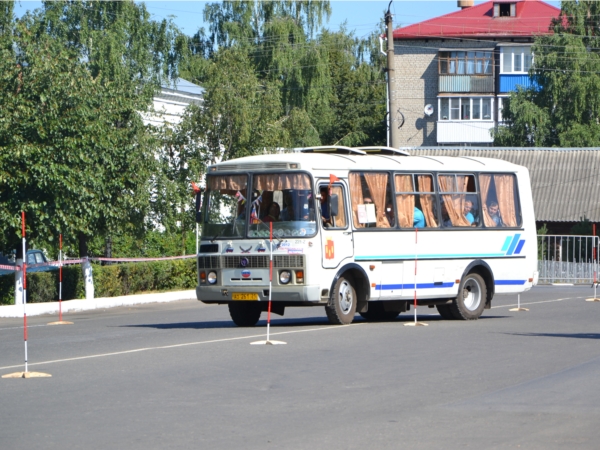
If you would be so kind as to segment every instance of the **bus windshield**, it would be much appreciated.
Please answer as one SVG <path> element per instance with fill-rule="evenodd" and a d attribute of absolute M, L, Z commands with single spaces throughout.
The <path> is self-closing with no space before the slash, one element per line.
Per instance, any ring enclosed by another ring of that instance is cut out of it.
<path fill-rule="evenodd" d="M 207 176 L 207 191 L 204 204 L 204 219 L 203 235 L 208 238 L 213 239 L 221 237 L 243 237 L 245 233 L 246 216 L 246 212 L 248 201 L 248 179 L 247 175 L 223 175 L 219 176 Z"/>
<path fill-rule="evenodd" d="M 315 216 L 315 198 L 311 186 L 311 181 L 308 174 L 300 173 L 287 173 L 285 174 L 258 174 L 253 176 L 252 193 L 252 200 L 249 206 L 250 221 L 249 225 L 248 236 L 265 238 L 269 237 L 269 223 L 273 224 L 273 234 L 276 238 L 313 236 L 317 231 Z"/>

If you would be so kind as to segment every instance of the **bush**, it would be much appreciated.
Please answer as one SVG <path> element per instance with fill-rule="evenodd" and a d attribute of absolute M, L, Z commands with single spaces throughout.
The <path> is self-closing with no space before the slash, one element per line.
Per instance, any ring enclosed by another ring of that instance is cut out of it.
<path fill-rule="evenodd" d="M 112 297 L 152 291 L 166 291 L 184 289 L 193 289 L 196 285 L 197 280 L 195 258 L 180 260 L 101 265 L 92 264 L 95 297 Z M 27 275 L 27 302 L 45 302 L 58 300 L 58 271 L 32 273 Z M 63 266 L 62 300 L 85 298 L 85 289 L 81 265 Z M 0 276 L 0 304 L 14 304 L 14 275 Z"/>

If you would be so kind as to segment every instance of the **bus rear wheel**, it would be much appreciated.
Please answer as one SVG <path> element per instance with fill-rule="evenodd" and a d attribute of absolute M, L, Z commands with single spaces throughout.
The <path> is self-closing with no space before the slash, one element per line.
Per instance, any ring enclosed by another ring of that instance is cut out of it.
<path fill-rule="evenodd" d="M 252 302 L 230 302 L 228 305 L 230 315 L 233 321 L 237 326 L 244 327 L 252 327 L 256 325 L 259 320 L 262 311 L 261 304 Z"/>
<path fill-rule="evenodd" d="M 450 306 L 450 309 L 455 318 L 461 320 L 477 320 L 481 315 L 485 307 L 486 299 L 486 286 L 482 277 L 476 273 L 470 273 L 463 278 L 459 287 L 458 295 Z"/>
<path fill-rule="evenodd" d="M 436 305 L 438 312 L 442 318 L 442 319 L 449 320 L 453 320 L 456 318 L 453 313 L 451 307 L 452 309 L 452 305 L 444 304 L 440 305 Z"/>
<path fill-rule="evenodd" d="M 347 325 L 352 323 L 356 312 L 357 302 L 356 292 L 351 279 L 341 276 L 336 283 L 330 302 L 325 307 L 326 313 L 330 323 L 334 324 Z"/>
<path fill-rule="evenodd" d="M 360 312 L 360 315 L 367 320 L 375 322 L 388 321 L 394 320 L 400 313 L 399 311 L 385 311 L 383 303 L 384 302 L 379 301 L 375 302 L 368 302 L 368 312 Z"/>

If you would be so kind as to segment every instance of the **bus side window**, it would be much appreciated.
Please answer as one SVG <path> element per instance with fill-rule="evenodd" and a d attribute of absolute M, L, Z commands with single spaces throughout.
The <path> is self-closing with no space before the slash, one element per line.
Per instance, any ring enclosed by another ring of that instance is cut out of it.
<path fill-rule="evenodd" d="M 515 174 L 479 174 L 482 204 L 481 213 L 483 217 L 483 223 L 487 228 L 494 227 L 518 227 L 521 223 L 521 217 L 516 182 Z"/>
<path fill-rule="evenodd" d="M 328 228 L 347 228 L 347 222 L 344 191 L 342 185 L 333 184 L 329 189 L 329 195 L 327 192 L 323 192 L 327 190 L 328 185 L 321 185 L 318 190 L 324 194 L 325 194 L 326 200 L 325 199 L 326 205 L 321 205 L 321 216 L 324 218 L 329 215 L 327 220 L 321 220 L 324 226 Z M 331 207 L 333 199 L 333 203 L 337 203 L 337 214 L 334 216 L 335 210 Z"/>
<path fill-rule="evenodd" d="M 416 195 L 415 182 L 415 175 L 411 174 L 395 174 L 395 185 L 396 205 L 398 213 L 398 220 L 400 228 L 424 228 L 426 224 L 425 218 L 419 196 Z"/>
<path fill-rule="evenodd" d="M 476 194 L 475 184 L 473 175 L 461 174 L 446 174 L 438 174 L 438 179 L 440 190 L 441 214 L 442 226 L 447 227 L 470 227 L 475 221 L 472 211 L 474 206 L 473 198 Z"/>
<path fill-rule="evenodd" d="M 386 211 L 387 202 L 392 198 L 391 191 L 390 177 L 388 173 L 384 172 L 354 172 L 349 175 L 353 221 L 356 228 L 374 227 L 379 228 L 391 228 L 395 224 L 391 224 Z"/>

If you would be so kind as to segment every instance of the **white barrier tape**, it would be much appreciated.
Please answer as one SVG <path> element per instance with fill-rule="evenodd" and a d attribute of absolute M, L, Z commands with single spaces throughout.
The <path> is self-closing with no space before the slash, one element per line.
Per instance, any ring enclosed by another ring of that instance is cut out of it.
<path fill-rule="evenodd" d="M 0 265 L 0 269 L 4 270 L 15 271 L 20 271 L 21 269 L 21 267 L 20 266 L 4 265 Z"/>
<path fill-rule="evenodd" d="M 94 261 L 103 261 L 126 262 L 135 262 L 156 261 L 167 260 L 186 259 L 195 258 L 197 255 L 187 255 L 183 256 L 164 257 L 156 258 L 116 258 L 94 257 L 90 257 L 89 260 Z"/>

